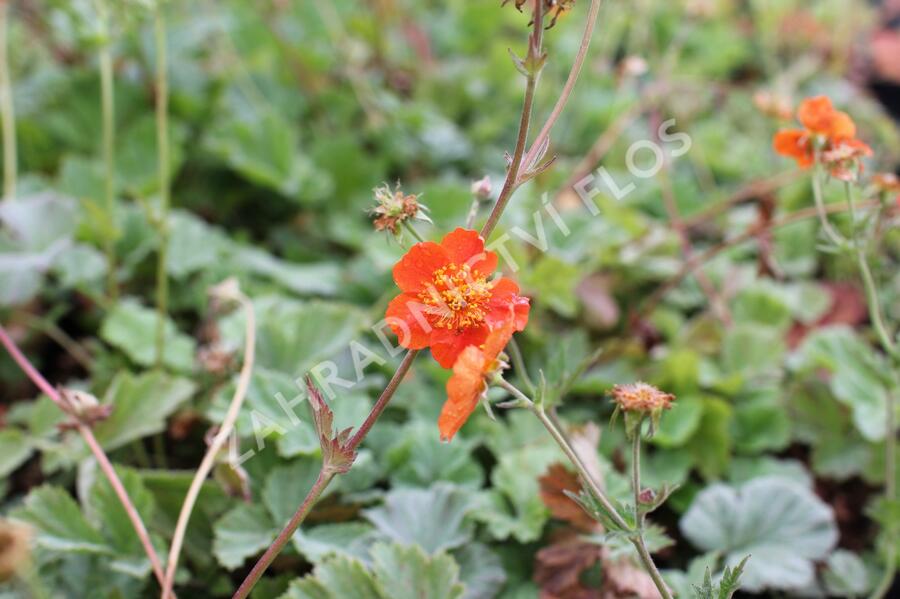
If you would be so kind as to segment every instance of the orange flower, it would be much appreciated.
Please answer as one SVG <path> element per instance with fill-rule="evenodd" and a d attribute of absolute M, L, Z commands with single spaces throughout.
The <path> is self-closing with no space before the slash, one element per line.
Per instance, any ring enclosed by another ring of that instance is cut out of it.
<path fill-rule="evenodd" d="M 856 126 L 848 114 L 834 108 L 830 99 L 824 95 L 805 99 L 799 107 L 797 117 L 805 129 L 787 129 L 777 132 L 773 140 L 773 147 L 777 153 L 795 159 L 800 168 L 807 168 L 815 162 L 815 152 L 817 145 L 826 153 L 840 148 L 844 154 L 849 150 L 857 150 L 851 157 L 854 161 L 863 155 L 871 155 L 871 149 L 856 138 Z M 837 172 L 845 176 L 848 171 L 845 163 Z"/>
<path fill-rule="evenodd" d="M 808 98 L 801 102 L 797 115 L 799 120 L 809 132 L 827 137 L 831 141 L 854 138 L 856 134 L 856 128 L 854 123 L 847 113 L 835 110 L 830 99 L 825 96 L 817 96 L 812 98 Z"/>
<path fill-rule="evenodd" d="M 393 278 L 403 292 L 393 299 L 387 308 L 386 319 L 402 346 L 412 350 L 430 347 L 433 356 L 442 367 L 450 369 L 467 346 L 479 346 L 485 343 L 491 330 L 502 327 L 511 317 L 515 330 L 522 330 L 528 321 L 529 300 L 519 295 L 519 287 L 511 279 L 501 278 L 491 281 L 487 279 L 497 267 L 497 255 L 484 249 L 484 241 L 475 231 L 458 228 L 444 237 L 440 243 L 424 242 L 415 244 L 393 268 Z"/>
<path fill-rule="evenodd" d="M 476 408 L 480 399 L 489 387 L 487 381 L 492 374 L 505 367 L 504 363 L 499 360 L 499 355 L 510 340 L 515 330 L 515 319 L 509 318 L 503 326 L 490 332 L 485 341 L 480 347 L 472 345 L 465 348 L 460 354 L 453 366 L 453 373 L 446 385 L 448 398 L 443 407 L 438 423 L 442 441 L 449 441 L 469 418 Z"/>

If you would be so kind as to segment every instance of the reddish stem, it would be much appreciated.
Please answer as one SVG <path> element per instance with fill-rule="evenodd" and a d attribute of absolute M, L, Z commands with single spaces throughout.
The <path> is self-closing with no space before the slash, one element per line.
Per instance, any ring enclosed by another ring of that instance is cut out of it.
<path fill-rule="evenodd" d="M 164 575 L 160 561 L 153 546 L 146 528 L 138 512 L 115 471 L 113 466 L 90 428 L 79 422 L 76 428 L 87 444 L 126 512 L 136 532 L 151 563 L 155 575 L 161 586 L 164 581 Z M 62 400 L 58 392 L 29 361 L 10 337 L 4 327 L 0 324 L 0 341 L 17 364 L 33 383 L 57 405 L 60 409 L 64 409 Z"/>

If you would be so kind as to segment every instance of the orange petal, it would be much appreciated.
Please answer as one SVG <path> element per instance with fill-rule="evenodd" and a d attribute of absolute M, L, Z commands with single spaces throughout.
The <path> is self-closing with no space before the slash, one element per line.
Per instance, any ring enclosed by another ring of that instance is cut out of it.
<path fill-rule="evenodd" d="M 488 324 L 493 328 L 501 326 L 503 322 L 510 318 L 509 309 L 513 308 L 512 316 L 516 325 L 516 330 L 523 330 L 528 320 L 529 308 L 529 299 L 519 295 L 519 287 L 513 280 L 504 277 L 497 280 L 494 285 L 489 303 L 489 311 L 486 317 Z"/>
<path fill-rule="evenodd" d="M 430 342 L 432 356 L 443 368 L 452 368 L 461 353 L 469 346 L 481 346 L 485 341 L 490 330 L 486 325 L 470 327 L 462 330 L 436 328 L 432 331 Z"/>
<path fill-rule="evenodd" d="M 827 134 L 832 141 L 852 139 L 856 134 L 856 128 L 855 124 L 849 115 L 845 112 L 835 111 L 832 117 Z"/>
<path fill-rule="evenodd" d="M 450 262 L 447 252 L 439 245 L 433 242 L 423 242 L 413 245 L 393 268 L 393 277 L 397 285 L 405 292 L 417 292 L 422 290 L 432 279 L 434 272 Z"/>
<path fill-rule="evenodd" d="M 441 245 L 446 251 L 452 262 L 459 264 L 468 264 L 472 270 L 486 276 L 494 272 L 497 266 L 497 257 L 495 253 L 485 250 L 483 238 L 475 231 L 461 228 L 457 228 L 442 239 Z"/>
<path fill-rule="evenodd" d="M 483 345 L 483 353 L 490 362 L 496 360 L 499 355 L 510 341 L 515 331 L 515 321 L 511 317 L 504 325 L 497 329 L 491 331 Z"/>
<path fill-rule="evenodd" d="M 422 305 L 416 294 L 404 293 L 394 298 L 387 307 L 386 318 L 391 329 L 398 338 L 400 345 L 409 349 L 423 349 L 429 345 L 430 331 L 423 326 L 427 321 L 418 307 Z"/>
<path fill-rule="evenodd" d="M 451 440 L 477 407 L 481 394 L 485 391 L 484 372 L 487 366 L 487 361 L 483 352 L 476 347 L 468 346 L 459 356 L 453 366 L 453 374 L 447 382 L 446 387 L 448 398 L 442 409 L 438 422 L 441 439 L 447 441 Z"/>
<path fill-rule="evenodd" d="M 832 121 L 836 112 L 830 99 L 826 96 L 816 96 L 802 101 L 798 110 L 798 119 L 806 128 L 815 133 L 827 135 L 830 131 Z"/>
<path fill-rule="evenodd" d="M 773 148 L 779 154 L 794 158 L 801 167 L 805 168 L 809 166 L 813 163 L 814 159 L 810 146 L 807 132 L 799 129 L 790 129 L 777 132 L 773 139 Z"/>

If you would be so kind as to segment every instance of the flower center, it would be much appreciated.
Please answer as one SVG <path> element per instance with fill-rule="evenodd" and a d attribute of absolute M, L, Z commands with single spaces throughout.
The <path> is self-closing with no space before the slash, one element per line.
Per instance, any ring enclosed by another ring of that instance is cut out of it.
<path fill-rule="evenodd" d="M 426 306 L 425 313 L 435 317 L 431 324 L 437 328 L 454 329 L 463 329 L 483 322 L 486 314 L 486 302 L 490 298 L 493 284 L 477 271 L 473 273 L 469 265 L 450 264 L 435 271 L 430 285 L 418 295 Z"/>

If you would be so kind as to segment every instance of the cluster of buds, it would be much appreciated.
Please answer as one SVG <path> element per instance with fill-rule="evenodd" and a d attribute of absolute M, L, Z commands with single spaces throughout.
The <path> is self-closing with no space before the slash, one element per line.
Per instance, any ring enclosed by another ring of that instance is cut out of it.
<path fill-rule="evenodd" d="M 58 425 L 61 430 L 71 430 L 83 426 L 91 427 L 97 423 L 106 419 L 110 416 L 113 406 L 100 404 L 96 397 L 83 391 L 59 387 L 58 391 L 63 411 L 70 416 L 69 420 Z"/>
<path fill-rule="evenodd" d="M 398 235 L 403 224 L 411 220 L 418 220 L 431 223 L 431 219 L 427 216 L 427 207 L 418 201 L 418 195 L 412 194 L 405 194 L 398 183 L 393 190 L 386 184 L 373 190 L 375 195 L 376 205 L 371 210 L 371 214 L 375 215 L 374 224 L 375 229 L 379 231 L 387 230 L 394 235 Z"/>
<path fill-rule="evenodd" d="M 640 432 L 639 428 L 644 419 L 650 417 L 650 434 L 652 435 L 658 424 L 659 419 L 663 410 L 670 409 L 675 399 L 674 395 L 666 393 L 651 385 L 641 382 L 629 384 L 614 386 L 611 393 L 612 398 L 616 405 L 614 417 L 620 412 L 624 413 L 625 418 L 626 430 L 630 436 Z"/>
<path fill-rule="evenodd" d="M 23 573 L 30 563 L 32 531 L 28 526 L 0 518 L 0 583 L 4 583 Z"/>

